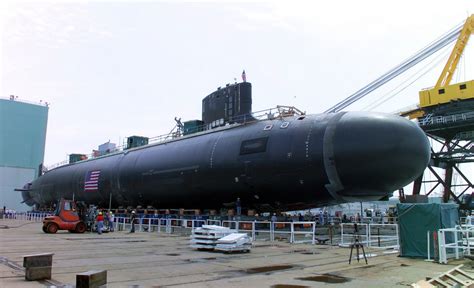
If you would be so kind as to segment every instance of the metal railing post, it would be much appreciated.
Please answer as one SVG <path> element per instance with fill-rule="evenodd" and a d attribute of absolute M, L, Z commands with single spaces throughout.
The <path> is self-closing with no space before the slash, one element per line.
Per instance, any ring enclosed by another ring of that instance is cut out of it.
<path fill-rule="evenodd" d="M 343 237 L 344 233 L 344 223 L 342 223 L 340 224 L 341 228 L 341 241 L 340 245 L 343 246 L 344 244 L 344 235 Z"/>
<path fill-rule="evenodd" d="M 430 234 L 430 231 L 427 231 L 427 260 L 430 261 L 430 236 L 429 238 Z"/>
<path fill-rule="evenodd" d="M 252 224 L 252 241 L 256 241 L 256 233 L 255 231 L 256 225 L 255 221 L 253 221 Z"/>
<path fill-rule="evenodd" d="M 171 219 L 167 219 L 166 226 L 166 233 L 171 234 L 171 229 L 172 231 L 171 223 L 172 225 Z"/>
<path fill-rule="evenodd" d="M 442 230 L 439 230 L 438 235 L 438 246 L 439 254 L 438 252 L 439 258 L 439 263 L 444 264 L 446 264 L 447 263 L 446 258 L 445 252 L 446 252 L 445 244 L 445 240 L 444 233 Z"/>
<path fill-rule="evenodd" d="M 396 234 L 397 248 L 399 251 L 400 249 L 400 240 L 398 228 L 398 225 L 395 225 Z"/>
<path fill-rule="evenodd" d="M 370 241 L 370 237 L 369 239 L 370 233 L 370 229 L 369 225 L 371 224 L 364 224 L 367 225 L 366 228 L 366 237 L 368 245 L 369 245 Z"/>
<path fill-rule="evenodd" d="M 468 231 L 472 230 L 468 228 L 466 233 L 467 247 L 467 255 L 471 255 L 471 246 L 470 241 L 471 239 L 470 232 Z"/>
<path fill-rule="evenodd" d="M 371 238 L 372 234 L 371 232 L 372 224 L 368 223 L 370 224 L 367 224 L 366 232 L 367 238 L 367 247 L 369 247 L 369 249 L 372 245 L 372 240 Z"/>
<path fill-rule="evenodd" d="M 290 224 L 290 243 L 294 243 L 294 224 L 292 221 Z"/>
<path fill-rule="evenodd" d="M 274 240 L 274 230 L 275 222 L 271 222 L 270 229 L 270 241 L 273 242 Z"/>
<path fill-rule="evenodd" d="M 456 230 L 454 233 L 455 249 L 454 247 L 455 251 L 455 258 L 458 259 L 459 259 L 459 255 L 458 242 L 458 233 Z"/>

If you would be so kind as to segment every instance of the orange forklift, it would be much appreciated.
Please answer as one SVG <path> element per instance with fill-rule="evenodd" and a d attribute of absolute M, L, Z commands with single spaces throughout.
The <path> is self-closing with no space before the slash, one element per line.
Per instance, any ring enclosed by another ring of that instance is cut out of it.
<path fill-rule="evenodd" d="M 71 200 L 61 199 L 58 204 L 54 212 L 54 215 L 45 217 L 43 221 L 43 226 L 42 228 L 45 233 L 55 233 L 59 230 L 67 230 L 72 233 L 83 233 L 86 231 L 87 227 L 85 220 L 85 205 L 79 205 L 75 202 Z"/>

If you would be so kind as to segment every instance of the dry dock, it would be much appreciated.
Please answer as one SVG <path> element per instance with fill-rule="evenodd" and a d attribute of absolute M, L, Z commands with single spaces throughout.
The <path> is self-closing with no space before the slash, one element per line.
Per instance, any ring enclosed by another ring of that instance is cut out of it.
<path fill-rule="evenodd" d="M 75 285 L 76 274 L 91 270 L 107 270 L 108 287 L 354 287 L 406 287 L 415 282 L 426 277 L 434 277 L 467 260 L 462 260 L 446 265 L 427 262 L 417 259 L 402 258 L 393 253 L 389 254 L 379 250 L 365 251 L 376 256 L 368 258 L 369 264 L 353 262 L 348 264 L 350 249 L 325 245 L 293 244 L 261 241 L 256 243 L 250 253 L 232 254 L 192 250 L 189 246 L 189 237 L 162 233 L 150 233 L 144 232 L 132 234 L 123 231 L 99 235 L 90 233 L 74 234 L 62 230 L 55 234 L 46 234 L 41 231 L 41 223 L 20 222 L 9 220 L 0 220 L 0 287 L 43 287 L 48 286 L 71 287 Z M 23 255 L 48 252 L 54 253 L 53 259 L 52 280 L 26 282 L 22 268 Z"/>

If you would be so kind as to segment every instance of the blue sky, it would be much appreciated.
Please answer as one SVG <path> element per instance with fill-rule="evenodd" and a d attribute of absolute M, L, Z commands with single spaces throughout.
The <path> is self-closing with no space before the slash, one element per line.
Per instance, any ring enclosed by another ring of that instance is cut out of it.
<path fill-rule="evenodd" d="M 201 115 L 201 99 L 220 86 L 239 80 L 243 68 L 247 73 L 247 80 L 253 84 L 253 111 L 284 105 L 293 105 L 310 113 L 320 113 L 335 104 L 404 60 L 461 22 L 474 11 L 474 2 L 466 0 L 440 1 L 232 1 L 201 2 L 113 1 L 3 1 L 0 5 L 0 98 L 13 94 L 30 101 L 48 101 L 50 106 L 45 159 L 46 166 L 65 160 L 70 153 L 89 153 L 108 140 L 120 144 L 127 135 L 155 136 L 166 133 L 174 126 L 174 116 L 184 120 L 199 119 Z M 381 106 L 376 107 L 375 111 L 392 112 L 417 103 L 419 90 L 434 85 L 450 50 L 445 50 L 437 60 L 428 60 L 404 76 L 352 106 L 348 110 L 365 109 L 378 99 L 393 94 L 390 90 L 433 61 L 440 63 L 418 81 Z M 474 79 L 472 39 L 454 81 Z"/>

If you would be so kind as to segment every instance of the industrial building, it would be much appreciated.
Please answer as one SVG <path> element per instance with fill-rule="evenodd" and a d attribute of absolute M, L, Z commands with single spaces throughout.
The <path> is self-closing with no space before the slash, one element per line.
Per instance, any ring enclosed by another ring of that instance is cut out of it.
<path fill-rule="evenodd" d="M 14 190 L 15 188 L 19 188 L 38 177 L 44 157 L 46 133 L 47 129 L 48 109 L 47 103 L 40 103 L 36 104 L 20 101 L 13 95 L 8 99 L 0 99 L 0 142 L 0 204 L 2 208 L 12 209 L 16 211 L 26 211 L 32 208 L 22 203 L 21 193 Z"/>

